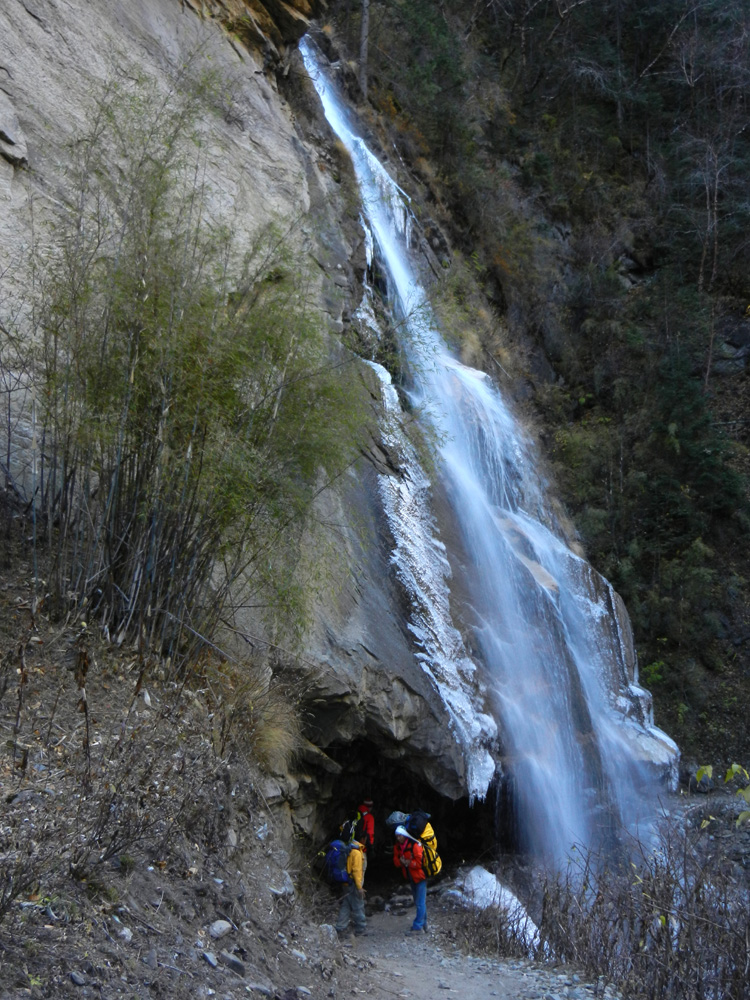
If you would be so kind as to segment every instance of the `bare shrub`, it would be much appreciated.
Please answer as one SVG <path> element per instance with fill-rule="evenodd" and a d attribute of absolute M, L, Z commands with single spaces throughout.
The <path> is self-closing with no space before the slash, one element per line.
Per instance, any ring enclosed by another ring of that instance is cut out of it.
<path fill-rule="evenodd" d="M 589 856 L 571 868 L 566 877 L 549 877 L 544 885 L 540 927 L 541 950 L 545 956 L 579 966 L 602 980 L 616 983 L 630 997 L 715 1000 L 745 996 L 750 965 L 750 891 L 740 883 L 724 859 L 700 850 L 700 836 L 672 828 L 661 835 L 657 848 L 641 851 L 638 859 L 602 865 L 602 859 Z"/>
<path fill-rule="evenodd" d="M 29 796 L 14 795 L 3 803 L 2 817 L 0 821 L 0 921 L 4 918 L 14 902 L 23 894 L 28 892 L 45 880 L 55 866 L 60 843 L 44 843 L 45 834 L 42 826 L 35 822 L 38 804 L 43 801 L 40 793 L 35 793 L 38 802 L 29 801 Z"/>
<path fill-rule="evenodd" d="M 513 910 L 504 906 L 492 906 L 484 908 L 471 907 L 464 912 L 458 926 L 459 938 L 466 950 L 473 954 L 484 952 L 505 956 L 528 957 L 535 949 L 529 938 L 528 919 L 520 907 Z"/>
<path fill-rule="evenodd" d="M 180 697 L 176 684 L 154 682 L 153 696 L 142 685 L 151 663 L 141 663 L 130 699 L 121 689 L 112 710 L 103 701 L 111 685 L 102 683 L 102 673 L 84 628 L 70 642 L 71 658 L 58 683 L 50 683 L 32 707 L 24 697 L 25 675 L 59 677 L 59 671 L 25 663 L 16 673 L 16 699 L 8 699 L 3 728 L 14 736 L 5 742 L 11 753 L 0 764 L 6 776 L 5 799 L 0 814 L 0 920 L 19 897 L 51 897 L 68 879 L 77 884 L 101 883 L 103 866 L 140 848 L 157 858 L 167 855 L 186 836 L 196 833 L 196 809 L 200 814 L 200 837 L 207 848 L 224 844 L 223 812 L 214 805 L 222 799 L 226 766 L 213 747 L 204 703 Z M 86 692 L 82 662 L 95 695 Z"/>

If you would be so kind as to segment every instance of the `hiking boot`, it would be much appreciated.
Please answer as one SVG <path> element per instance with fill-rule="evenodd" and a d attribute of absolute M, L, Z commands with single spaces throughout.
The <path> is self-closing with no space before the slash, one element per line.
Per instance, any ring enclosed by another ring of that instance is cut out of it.
<path fill-rule="evenodd" d="M 370 936 L 370 932 L 367 930 L 357 930 L 353 933 L 355 937 Z"/>
<path fill-rule="evenodd" d="M 412 927 L 405 933 L 408 935 L 414 935 L 423 933 L 421 928 L 416 928 Z"/>

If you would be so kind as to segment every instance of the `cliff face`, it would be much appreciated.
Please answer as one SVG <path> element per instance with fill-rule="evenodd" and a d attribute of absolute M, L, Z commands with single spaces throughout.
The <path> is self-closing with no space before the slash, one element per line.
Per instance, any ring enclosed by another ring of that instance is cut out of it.
<path fill-rule="evenodd" d="M 335 338 L 345 327 L 358 299 L 365 252 L 356 203 L 345 190 L 332 136 L 293 46 L 322 2 L 155 0 L 105 0 L 93 6 L 84 2 L 39 4 L 12 0 L 0 10 L 3 49 L 0 82 L 0 300 L 24 331 L 32 253 L 54 238 L 56 213 L 72 199 L 72 149 L 87 124 L 93 104 L 108 79 L 146 74 L 165 91 L 210 70 L 224 81 L 222 104 L 206 112 L 200 123 L 205 184 L 218 211 L 231 218 L 240 244 L 249 245 L 267 225 L 282 220 L 293 234 L 296 250 L 315 260 L 313 303 Z M 416 662 L 399 595 L 389 575 L 389 539 L 380 522 L 375 480 L 382 454 L 375 442 L 368 459 L 326 502 L 330 520 L 343 528 L 345 584 L 320 602 L 305 656 L 317 668 L 308 684 L 311 741 L 296 775 L 279 775 L 264 791 L 287 828 L 316 833 L 326 821 L 326 803 L 359 792 L 342 778 L 352 761 L 368 761 L 369 776 L 407 774 L 455 800 L 465 793 L 465 765 L 439 694 Z M 22 377 L 10 400 L 13 410 L 10 450 L 12 479 L 20 495 L 31 496 L 31 387 Z M 295 109 L 278 89 L 280 76 Z"/>
<path fill-rule="evenodd" d="M 223 111 L 204 123 L 212 143 L 206 170 L 209 184 L 228 201 L 248 236 L 274 218 L 308 212 L 310 202 L 306 166 L 285 102 L 279 96 L 271 76 L 263 72 L 263 55 L 243 48 L 219 24 L 232 24 L 227 10 L 221 18 L 200 17 L 177 0 L 125 3 L 33 5 L 14 1 L 0 11 L 3 48 L 0 86 L 0 193 L 5 209 L 0 220 L 0 260 L 20 266 L 30 245 L 33 211 L 46 215 L 71 194 L 65 184 L 71 149 L 108 77 L 142 71 L 155 78 L 166 91 L 182 73 L 186 80 L 212 68 L 225 79 L 231 94 Z M 279 45 L 296 37 L 290 26 L 273 28 Z M 306 22 L 297 8 L 298 31 Z"/>

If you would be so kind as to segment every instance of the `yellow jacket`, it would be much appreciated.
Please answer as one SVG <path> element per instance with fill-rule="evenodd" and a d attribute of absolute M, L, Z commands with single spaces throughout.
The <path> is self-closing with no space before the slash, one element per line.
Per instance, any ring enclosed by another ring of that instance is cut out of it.
<path fill-rule="evenodd" d="M 352 878 L 355 888 L 360 891 L 363 887 L 363 858 L 362 845 L 356 841 L 352 841 L 353 846 L 348 855 L 347 862 L 347 872 Z"/>

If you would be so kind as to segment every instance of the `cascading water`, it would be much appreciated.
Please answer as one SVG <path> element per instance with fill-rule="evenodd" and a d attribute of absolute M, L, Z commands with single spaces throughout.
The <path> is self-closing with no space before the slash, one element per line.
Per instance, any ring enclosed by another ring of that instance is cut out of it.
<path fill-rule="evenodd" d="M 622 824 L 635 833 L 640 822 L 654 817 L 655 771 L 674 777 L 678 753 L 676 745 L 652 723 L 649 695 L 638 686 L 626 614 L 612 588 L 566 545 L 547 508 L 531 446 L 488 375 L 459 363 L 449 352 L 437 328 L 409 252 L 410 215 L 407 198 L 367 148 L 343 99 L 338 95 L 314 46 L 304 38 L 300 48 L 329 122 L 350 153 L 360 187 L 365 218 L 387 276 L 411 374 L 410 400 L 434 444 L 435 464 L 461 534 L 473 630 L 485 681 L 479 686 L 474 665 L 451 618 L 449 592 L 450 567 L 430 514 L 430 482 L 403 436 L 400 448 L 408 469 L 401 482 L 382 476 L 382 503 L 396 542 L 392 562 L 412 602 L 411 626 L 421 664 L 441 690 L 467 758 L 467 779 L 471 795 L 483 798 L 496 768 L 487 748 L 499 728 L 505 774 L 512 776 L 518 828 L 525 848 L 546 860 L 563 861 L 572 847 L 599 846 L 606 831 Z M 397 396 L 384 369 L 374 365 L 381 379 L 386 412 L 399 412 Z"/>

